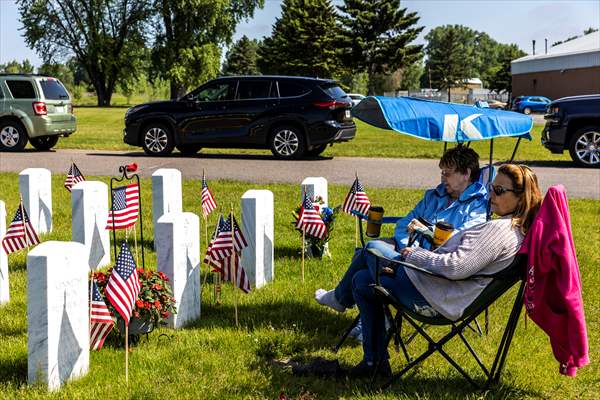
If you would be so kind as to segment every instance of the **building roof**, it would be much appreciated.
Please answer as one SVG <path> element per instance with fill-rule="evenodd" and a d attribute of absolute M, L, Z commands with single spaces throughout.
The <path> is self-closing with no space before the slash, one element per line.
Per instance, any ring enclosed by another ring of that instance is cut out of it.
<path fill-rule="evenodd" d="M 600 31 L 594 32 L 550 48 L 547 54 L 530 55 L 511 61 L 511 67 L 512 74 L 519 74 L 535 72 L 600 66 Z"/>

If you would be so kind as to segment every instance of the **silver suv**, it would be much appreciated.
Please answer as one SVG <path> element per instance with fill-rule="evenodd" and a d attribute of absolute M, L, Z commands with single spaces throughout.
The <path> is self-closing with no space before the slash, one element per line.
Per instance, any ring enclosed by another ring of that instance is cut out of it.
<path fill-rule="evenodd" d="M 0 151 L 21 151 L 26 145 L 28 140 L 37 150 L 47 150 L 55 146 L 60 136 L 68 136 L 76 131 L 76 119 L 73 114 L 70 96 L 64 86 L 58 79 L 46 76 L 23 74 L 0 74 Z"/>

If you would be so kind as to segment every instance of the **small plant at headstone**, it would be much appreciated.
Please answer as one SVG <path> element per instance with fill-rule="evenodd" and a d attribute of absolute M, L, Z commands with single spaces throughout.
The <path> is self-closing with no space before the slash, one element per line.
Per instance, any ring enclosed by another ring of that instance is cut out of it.
<path fill-rule="evenodd" d="M 329 207 L 321 207 L 324 203 L 322 197 L 318 196 L 313 200 L 313 205 L 316 209 L 318 206 L 319 213 L 327 229 L 327 233 L 323 239 L 307 234 L 306 237 L 306 252 L 309 257 L 321 258 L 324 254 L 330 256 L 329 252 L 325 252 L 325 246 L 331 238 L 331 234 L 334 229 L 337 215 L 341 209 L 341 205 L 333 208 Z M 302 206 L 300 204 L 292 213 L 294 219 L 292 223 L 295 227 L 299 217 L 300 211 Z M 301 231 L 300 229 L 296 228 L 296 230 Z"/>
<path fill-rule="evenodd" d="M 167 324 L 167 319 L 172 315 L 177 313 L 175 302 L 169 280 L 165 273 L 138 268 L 138 274 L 141 286 L 132 316 L 134 318 L 151 322 L 156 326 Z M 106 272 L 94 272 L 94 277 L 96 280 L 100 291 L 104 296 L 104 292 L 112 271 L 112 267 Z M 111 304 L 107 301 L 107 305 L 115 317 L 120 318 L 119 314 L 115 311 Z"/>

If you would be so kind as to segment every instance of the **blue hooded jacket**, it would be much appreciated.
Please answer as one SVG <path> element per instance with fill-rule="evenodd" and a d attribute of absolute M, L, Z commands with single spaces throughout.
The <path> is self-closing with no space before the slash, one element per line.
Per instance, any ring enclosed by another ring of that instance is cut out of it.
<path fill-rule="evenodd" d="M 449 195 L 446 190 L 444 184 L 440 184 L 436 188 L 427 191 L 422 199 L 411 212 L 397 222 L 394 233 L 394 238 L 398 249 L 406 247 L 408 242 L 409 235 L 407 227 L 411 220 L 420 217 L 434 224 L 439 221 L 443 221 L 452 224 L 456 230 L 463 230 L 476 225 L 486 222 L 488 195 L 487 191 L 482 183 L 478 182 L 474 182 L 465 189 L 458 199 L 453 202 L 448 206 Z M 426 248 L 430 247 L 429 243 L 423 243 L 422 246 Z"/>

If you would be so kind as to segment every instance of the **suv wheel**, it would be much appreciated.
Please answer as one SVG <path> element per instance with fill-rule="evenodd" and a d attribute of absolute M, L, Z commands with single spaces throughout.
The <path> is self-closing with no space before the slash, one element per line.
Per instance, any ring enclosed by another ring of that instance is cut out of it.
<path fill-rule="evenodd" d="M 190 156 L 195 154 L 203 148 L 199 145 L 191 145 L 187 144 L 189 145 L 177 145 L 176 147 L 180 152 L 181 153 L 186 156 Z"/>
<path fill-rule="evenodd" d="M 527 115 L 531 114 L 531 110 L 532 111 L 530 107 L 526 107 L 523 109 L 523 113 Z"/>
<path fill-rule="evenodd" d="M 569 146 L 570 155 L 573 160 L 578 166 L 587 167 L 596 167 L 600 166 L 600 126 L 589 126 L 577 130 L 572 137 Z"/>
<path fill-rule="evenodd" d="M 322 153 L 324 152 L 327 147 L 327 144 L 322 144 L 324 145 L 318 145 L 314 146 L 311 150 L 306 151 L 306 155 L 309 156 L 314 157 L 318 156 Z"/>
<path fill-rule="evenodd" d="M 57 144 L 59 137 L 57 136 L 42 136 L 40 137 L 30 138 L 29 140 L 33 147 L 37 149 L 38 150 L 48 150 L 55 146 Z"/>
<path fill-rule="evenodd" d="M 21 124 L 13 121 L 9 121 L 5 122 L 0 122 L 0 150 L 5 151 L 19 151 L 24 149 L 27 143 L 27 136 L 25 130 Z"/>
<path fill-rule="evenodd" d="M 270 145 L 272 153 L 278 158 L 287 159 L 296 159 L 300 158 L 304 155 L 306 146 L 304 136 L 300 130 L 300 129 L 294 126 L 284 125 L 275 128 L 270 138 Z"/>
<path fill-rule="evenodd" d="M 146 154 L 156 156 L 163 156 L 168 155 L 174 150 L 174 140 L 170 129 L 163 124 L 157 123 L 147 125 L 143 130 L 142 139 L 142 145 Z"/>

